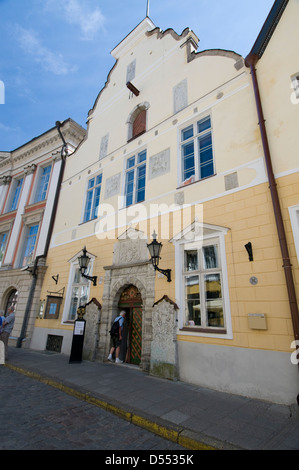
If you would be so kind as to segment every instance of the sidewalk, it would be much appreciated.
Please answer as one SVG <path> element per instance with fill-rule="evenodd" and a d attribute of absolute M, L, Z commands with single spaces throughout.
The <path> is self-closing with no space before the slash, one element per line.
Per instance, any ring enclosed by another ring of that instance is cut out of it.
<path fill-rule="evenodd" d="M 9 348 L 9 359 L 3 367 L 7 367 L 58 388 L 67 393 L 106 409 L 140 426 L 178 443 L 188 449 L 198 450 L 202 449 L 287 450 L 299 450 L 299 411 L 297 405 L 289 407 L 215 391 L 177 381 L 173 382 L 153 377 L 130 365 L 117 365 L 113 363 L 98 363 L 85 361 L 77 364 L 69 364 L 69 357 L 61 354 L 23 349 Z"/>

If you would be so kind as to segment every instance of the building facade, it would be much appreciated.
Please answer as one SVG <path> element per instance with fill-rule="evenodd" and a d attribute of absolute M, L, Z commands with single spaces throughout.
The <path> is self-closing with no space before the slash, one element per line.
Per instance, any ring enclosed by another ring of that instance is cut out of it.
<path fill-rule="evenodd" d="M 100 361 L 106 360 L 110 346 L 110 326 L 120 308 L 127 311 L 123 359 L 152 373 L 228 392 L 284 403 L 294 403 L 298 392 L 298 367 L 290 360 L 294 335 L 288 295 L 265 161 L 264 144 L 258 121 L 252 73 L 248 63 L 235 52 L 220 50 L 198 51 L 198 37 L 188 28 L 180 35 L 172 30 L 162 31 L 146 18 L 111 52 L 116 62 L 88 115 L 87 135 L 83 143 L 67 160 L 41 294 L 31 345 L 35 349 L 51 348 L 69 354 L 78 307 L 86 305 L 86 357 Z M 269 120 L 269 141 L 273 149 L 274 171 L 283 208 L 283 216 L 294 274 L 294 289 L 298 293 L 298 171 L 296 155 L 298 110 L 290 98 L 291 83 L 297 83 L 296 44 L 288 31 L 297 31 L 298 3 L 294 1 L 275 3 L 267 25 L 272 24 L 264 49 L 255 65 L 260 76 L 262 97 Z M 153 241 L 153 231 L 163 245 L 157 271 L 151 262 L 148 247 Z M 90 260 L 86 275 L 97 278 L 91 280 L 81 275 L 79 263 L 85 247 Z M 282 42 L 287 52 L 282 61 L 278 49 Z M 52 276 L 59 275 L 54 294 Z M 267 35 L 264 27 L 258 39 Z"/>
<path fill-rule="evenodd" d="M 10 152 L 0 152 L 0 259 L 0 287 L 1 309 L 4 315 L 10 305 L 14 303 L 16 316 L 15 325 L 10 340 L 10 344 L 19 346 L 32 335 L 35 319 L 30 313 L 35 312 L 40 299 L 40 291 L 46 269 L 45 261 L 55 214 L 55 207 L 59 191 L 60 178 L 62 174 L 63 160 L 61 150 L 72 153 L 85 136 L 85 130 L 71 119 L 59 124 L 64 136 L 66 148 L 59 134 L 57 127 L 53 128 L 20 147 Z"/>

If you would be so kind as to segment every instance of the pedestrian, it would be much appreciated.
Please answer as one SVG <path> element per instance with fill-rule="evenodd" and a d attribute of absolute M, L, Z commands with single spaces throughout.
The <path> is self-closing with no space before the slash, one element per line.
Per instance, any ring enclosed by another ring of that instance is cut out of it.
<path fill-rule="evenodd" d="M 113 361 L 113 357 L 112 356 L 115 350 L 115 363 L 120 364 L 118 363 L 123 363 L 123 361 L 119 359 L 120 347 L 122 343 L 122 336 L 123 330 L 124 320 L 126 313 L 125 311 L 121 311 L 119 315 L 115 319 L 112 325 L 110 333 L 113 345 L 110 350 L 110 352 L 108 356 L 108 361 Z"/>
<path fill-rule="evenodd" d="M 5 349 L 5 360 L 9 359 L 8 358 L 8 342 L 10 334 L 12 331 L 14 326 L 15 318 L 14 307 L 10 306 L 8 309 L 7 313 L 2 324 L 2 329 L 0 335 L 0 340 L 3 341 Z"/>

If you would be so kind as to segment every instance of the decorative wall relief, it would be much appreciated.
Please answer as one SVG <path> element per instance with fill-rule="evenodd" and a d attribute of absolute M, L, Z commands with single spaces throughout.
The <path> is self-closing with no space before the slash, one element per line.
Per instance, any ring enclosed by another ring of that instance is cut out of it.
<path fill-rule="evenodd" d="M 108 152 L 108 151 L 109 133 L 102 137 L 101 141 L 99 157 L 100 160 L 106 157 Z"/>
<path fill-rule="evenodd" d="M 136 59 L 132 61 L 127 67 L 126 83 L 131 81 L 135 78 L 136 68 Z"/>
<path fill-rule="evenodd" d="M 173 88 L 173 97 L 174 113 L 176 113 L 188 106 L 188 98 L 187 83 L 187 79 L 185 79 Z"/>
<path fill-rule="evenodd" d="M 106 180 L 105 197 L 105 199 L 107 199 L 115 195 L 119 194 L 120 190 L 121 174 L 122 173 L 117 173 L 119 174 L 114 175 Z"/>
<path fill-rule="evenodd" d="M 176 331 L 176 311 L 179 307 L 165 295 L 163 298 L 154 304 L 152 315 L 152 339 L 151 346 L 150 369 L 150 374 L 157 376 L 173 380 L 178 380 L 178 374 L 177 350 Z"/>
<path fill-rule="evenodd" d="M 100 322 L 101 310 L 101 306 L 99 302 L 94 298 L 86 304 L 86 312 L 84 318 L 86 321 L 85 333 L 83 350 L 83 354 L 82 356 L 84 360 L 94 361 L 96 356 L 96 350 L 98 342 L 99 326 Z"/>
<path fill-rule="evenodd" d="M 152 179 L 159 176 L 164 175 L 170 172 L 170 148 L 168 148 L 157 154 L 149 158 L 149 174 L 148 179 Z"/>

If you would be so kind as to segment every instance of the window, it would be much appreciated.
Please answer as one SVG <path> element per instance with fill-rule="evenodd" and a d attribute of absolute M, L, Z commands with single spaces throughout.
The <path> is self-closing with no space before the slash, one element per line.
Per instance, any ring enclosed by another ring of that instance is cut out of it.
<path fill-rule="evenodd" d="M 146 151 L 143 151 L 136 156 L 129 157 L 126 164 L 125 196 L 125 205 L 128 206 L 145 200 L 145 195 L 146 171 Z"/>
<path fill-rule="evenodd" d="M 34 202 L 39 202 L 45 200 L 46 198 L 49 182 L 51 170 L 51 165 L 49 165 L 41 170 L 40 177 L 39 179 L 37 188 Z"/>
<path fill-rule="evenodd" d="M 89 281 L 81 276 L 79 267 L 76 267 L 74 271 L 73 280 L 71 290 L 71 298 L 67 321 L 73 321 L 76 319 L 78 306 L 79 307 L 86 304 L 88 300 L 89 290 Z M 88 275 L 88 272 L 85 273 Z"/>
<path fill-rule="evenodd" d="M 127 121 L 128 127 L 128 142 L 136 138 L 146 132 L 147 124 L 147 112 L 151 105 L 147 102 L 143 102 L 138 104 L 132 111 L 128 117 Z"/>
<path fill-rule="evenodd" d="M 298 263 L 299 265 L 299 205 L 297 205 L 289 207 L 289 211 L 291 223 L 296 251 Z"/>
<path fill-rule="evenodd" d="M 222 282 L 222 274 L 219 249 L 219 244 L 215 241 L 206 241 L 204 245 L 200 248 L 190 247 L 187 246 L 184 251 L 184 259 L 183 274 L 185 290 L 185 326 L 197 326 L 204 329 L 213 328 L 225 328 L 224 315 L 224 310 Z"/>
<path fill-rule="evenodd" d="M 132 137 L 133 138 L 137 137 L 146 132 L 146 110 L 144 109 L 139 112 L 139 113 L 135 118 L 133 122 Z"/>
<path fill-rule="evenodd" d="M 23 253 L 21 260 L 20 267 L 26 266 L 32 262 L 38 233 L 39 225 L 37 225 L 39 224 L 28 227 L 26 227 L 25 239 Z"/>
<path fill-rule="evenodd" d="M 20 195 L 22 187 L 23 182 L 23 178 L 19 178 L 21 179 L 17 179 L 13 180 L 11 192 L 11 196 L 8 205 L 8 212 L 13 211 L 17 209 Z"/>
<path fill-rule="evenodd" d="M 8 236 L 8 232 L 5 232 L 0 234 L 0 266 L 2 266 L 2 264 L 6 248 Z"/>
<path fill-rule="evenodd" d="M 292 83 L 292 87 L 295 93 L 295 98 L 299 98 L 299 72 L 291 77 Z"/>
<path fill-rule="evenodd" d="M 90 179 L 88 183 L 85 206 L 83 221 L 84 222 L 97 218 L 98 209 L 100 198 L 102 179 L 102 173 Z"/>
<path fill-rule="evenodd" d="M 185 128 L 181 132 L 181 176 L 183 184 L 188 184 L 195 181 L 203 179 L 214 174 L 213 148 L 212 143 L 212 139 L 211 118 L 208 116 Z"/>

